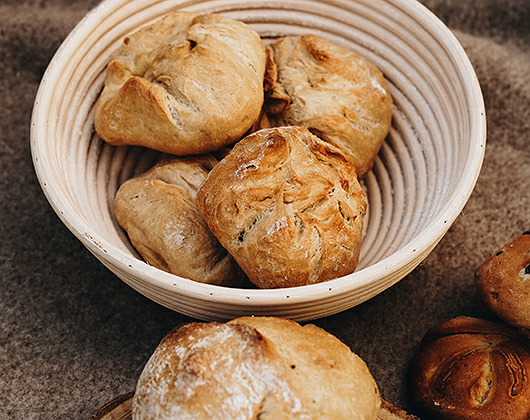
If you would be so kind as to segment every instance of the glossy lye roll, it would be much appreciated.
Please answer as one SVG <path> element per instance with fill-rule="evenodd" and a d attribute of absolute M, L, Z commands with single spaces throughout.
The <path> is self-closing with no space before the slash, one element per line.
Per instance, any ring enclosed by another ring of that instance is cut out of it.
<path fill-rule="evenodd" d="M 425 418 L 436 420 L 526 420 L 530 411 L 530 342 L 528 336 L 505 324 L 470 317 L 460 316 L 433 328 L 425 335 L 418 353 L 412 363 L 411 374 L 411 394 Z"/>
<path fill-rule="evenodd" d="M 337 338 L 311 323 L 303 326 L 287 319 L 270 317 L 243 317 L 224 323 L 191 323 L 176 328 L 163 339 L 147 363 L 138 381 L 133 401 L 132 420 L 233 420 L 319 420 L 324 419 L 347 420 L 375 420 L 380 410 L 381 400 L 377 385 L 364 361 Z"/>

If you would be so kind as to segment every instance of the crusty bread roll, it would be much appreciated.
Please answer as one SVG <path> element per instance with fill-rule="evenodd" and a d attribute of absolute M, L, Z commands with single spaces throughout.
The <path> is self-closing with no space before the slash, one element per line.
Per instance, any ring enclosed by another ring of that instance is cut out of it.
<path fill-rule="evenodd" d="M 133 401 L 132 420 L 139 420 L 203 420 L 295 420 L 375 420 L 380 409 L 381 401 L 377 385 L 364 362 L 336 337 L 313 325 L 302 326 L 290 320 L 268 317 L 244 317 L 225 323 L 191 323 L 177 328 L 165 337 L 147 363 L 139 379 Z"/>
<path fill-rule="evenodd" d="M 425 336 L 418 353 L 412 363 L 411 376 L 411 393 L 418 406 L 425 412 L 419 417 L 437 420 L 483 420 L 488 419 L 505 420 L 526 420 L 530 411 L 530 340 L 507 325 L 475 318 L 461 316 L 450 320 L 430 330 Z"/>
<path fill-rule="evenodd" d="M 266 59 L 265 48 L 257 32 L 243 23 L 215 14 L 201 14 L 177 11 L 125 38 L 119 54 L 108 65 L 105 86 L 97 103 L 95 118 L 95 128 L 101 138 L 114 145 L 138 145 L 177 155 L 198 154 L 213 151 L 237 141 L 254 123 L 259 116 L 263 102 L 263 83 Z"/>
<path fill-rule="evenodd" d="M 114 203 L 116 219 L 128 234 L 132 244 L 147 263 L 165 271 L 200 282 L 226 286 L 241 286 L 250 284 L 237 264 L 210 231 L 206 223 L 197 210 L 195 203 L 197 189 L 217 162 L 215 158 L 209 155 L 176 158 L 160 163 L 145 173 L 123 183 L 116 194 Z"/>
<path fill-rule="evenodd" d="M 478 267 L 475 273 L 475 281 L 478 293 L 488 308 L 499 317 L 511 325 L 523 328 L 530 329 L 530 231 L 516 237 L 494 253 Z"/>
<path fill-rule="evenodd" d="M 356 177 L 354 166 L 339 149 L 311 134 L 307 129 L 290 126 L 260 130 L 242 139 L 232 150 L 209 174 L 197 193 L 197 207 L 213 233 L 236 260 L 254 284 L 261 288 L 291 287 L 316 283 L 352 273 L 358 262 L 366 204 L 366 197 Z"/>
<path fill-rule="evenodd" d="M 354 161 L 359 178 L 364 177 L 370 170 L 390 127 L 392 112 L 392 99 L 382 73 L 372 63 L 349 50 L 316 35 L 303 35 L 282 38 L 268 46 L 268 62 L 265 80 L 266 94 L 263 117 L 255 127 L 260 128 L 290 124 L 309 128 L 313 133 L 349 153 Z"/>

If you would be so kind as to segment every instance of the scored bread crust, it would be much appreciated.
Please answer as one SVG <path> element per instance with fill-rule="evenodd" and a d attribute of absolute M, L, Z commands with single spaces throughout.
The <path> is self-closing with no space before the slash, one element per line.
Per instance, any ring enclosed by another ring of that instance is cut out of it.
<path fill-rule="evenodd" d="M 316 135 L 342 149 L 351 156 L 355 164 L 358 177 L 363 178 L 370 170 L 390 127 L 392 114 L 392 98 L 382 73 L 375 65 L 357 54 L 337 44 L 316 35 L 309 34 L 281 38 L 267 47 L 268 58 L 265 85 L 266 92 L 263 117 L 255 124 L 255 129 L 286 125 L 297 125 L 309 128 Z"/>
<path fill-rule="evenodd" d="M 132 244 L 147 263 L 164 271 L 199 282 L 227 286 L 238 287 L 250 285 L 247 278 L 234 260 L 213 235 L 194 204 L 198 187 L 218 161 L 210 155 L 177 158 L 162 162 L 141 175 L 128 180 L 121 185 L 115 197 L 114 205 L 116 218 L 121 227 L 127 232 Z"/>
<path fill-rule="evenodd" d="M 179 11 L 169 14 L 155 23 L 139 30 L 126 38 L 118 55 L 108 64 L 105 85 L 96 105 L 95 126 L 97 132 L 102 139 L 114 145 L 138 145 L 177 155 L 198 154 L 217 150 L 236 141 L 249 129 L 259 116 L 263 102 L 263 81 L 266 61 L 265 48 L 258 34 L 249 25 L 215 14 L 201 14 Z"/>
<path fill-rule="evenodd" d="M 321 282 L 352 273 L 358 262 L 362 236 L 363 218 L 366 212 L 366 197 L 356 177 L 354 166 L 339 149 L 319 139 L 304 128 L 291 126 L 260 130 L 242 139 L 210 173 L 197 192 L 197 208 L 223 246 L 232 254 L 252 283 L 261 288 L 293 287 Z"/>
<path fill-rule="evenodd" d="M 429 330 L 422 341 L 420 349 L 411 363 L 411 395 L 421 412 L 419 417 L 437 420 L 471 420 L 494 419 L 526 420 L 530 411 L 530 342 L 528 338 L 506 324 L 470 317 L 460 316 L 449 320 Z"/>
<path fill-rule="evenodd" d="M 270 317 L 238 318 L 227 323 L 190 323 L 175 329 L 163 339 L 145 366 L 139 379 L 133 401 L 133 420 L 167 420 L 171 419 L 216 420 L 236 419 L 241 420 L 376 420 L 382 401 L 377 386 L 365 363 L 337 338 L 313 325 L 302 326 L 290 320 Z"/>

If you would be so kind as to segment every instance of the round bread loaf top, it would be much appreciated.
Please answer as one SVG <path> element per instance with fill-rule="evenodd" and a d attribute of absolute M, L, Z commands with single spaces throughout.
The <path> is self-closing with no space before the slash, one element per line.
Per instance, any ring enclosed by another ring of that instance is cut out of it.
<path fill-rule="evenodd" d="M 139 379 L 133 401 L 133 420 L 167 420 L 171 419 L 216 420 L 236 419 L 241 420 L 303 420 L 313 419 L 375 420 L 380 409 L 381 400 L 377 386 L 365 363 L 337 338 L 314 325 L 302 326 L 290 320 L 270 317 L 244 317 L 225 323 L 197 323 L 187 324 L 172 331 L 159 345 L 145 367 Z"/>

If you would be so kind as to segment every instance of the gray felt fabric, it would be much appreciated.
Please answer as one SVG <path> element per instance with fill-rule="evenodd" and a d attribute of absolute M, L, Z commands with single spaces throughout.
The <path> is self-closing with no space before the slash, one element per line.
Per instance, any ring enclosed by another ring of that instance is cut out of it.
<path fill-rule="evenodd" d="M 88 10 L 97 4 L 97 0 L 1 0 L 0 5 L 0 387 L 0 419 L 88 419 L 104 403 L 133 389 L 142 367 L 162 337 L 173 327 L 190 319 L 159 306 L 136 292 L 104 268 L 61 223 L 47 202 L 34 174 L 29 147 L 29 129 L 33 100 L 44 70 L 63 39 Z M 383 397 L 395 405 L 414 413 L 407 391 L 407 369 L 422 337 L 428 328 L 457 315 L 468 315 L 492 318 L 477 296 L 473 279 L 474 270 L 490 253 L 530 227 L 530 0 L 422 0 L 425 4 L 452 29 L 469 55 L 483 89 L 488 121 L 488 140 L 483 168 L 476 187 L 467 205 L 445 237 L 423 263 L 399 283 L 366 303 L 345 312 L 315 322 L 344 341 L 366 361 L 378 383 Z"/>

